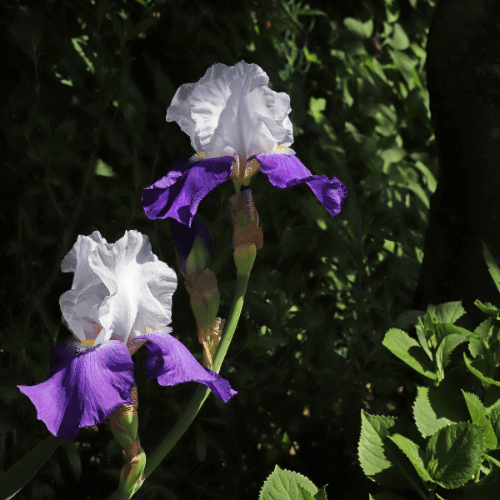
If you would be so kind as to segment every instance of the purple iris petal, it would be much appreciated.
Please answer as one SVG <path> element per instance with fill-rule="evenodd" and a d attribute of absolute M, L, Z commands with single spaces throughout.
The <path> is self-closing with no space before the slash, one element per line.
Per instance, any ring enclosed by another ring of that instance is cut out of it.
<path fill-rule="evenodd" d="M 171 335 L 164 333 L 150 333 L 137 338 L 149 340 L 143 345 L 147 348 L 146 362 L 146 374 L 148 378 L 157 378 L 159 384 L 163 386 L 172 386 L 187 382 L 197 382 L 206 385 L 221 401 L 226 402 L 237 393 L 230 386 L 229 382 L 210 369 L 202 367 L 186 347 Z"/>
<path fill-rule="evenodd" d="M 295 155 L 266 153 L 257 155 L 256 156 L 260 163 L 260 171 L 267 175 L 271 184 L 280 188 L 288 188 L 299 184 L 306 183 L 330 214 L 334 216 L 341 212 L 342 206 L 347 195 L 347 187 L 335 177 L 331 181 L 324 175 L 313 175 L 301 162 Z"/>
<path fill-rule="evenodd" d="M 191 227 L 185 225 L 180 223 L 175 219 L 172 219 L 172 234 L 175 247 L 181 259 L 183 260 L 187 259 L 194 243 L 195 237 L 199 237 L 204 241 L 207 252 L 207 259 L 211 248 L 212 242 L 210 234 L 198 216 L 195 215 L 192 220 Z"/>
<path fill-rule="evenodd" d="M 94 348 L 86 349 L 80 347 L 76 341 L 71 340 L 54 347 L 51 356 L 50 378 L 44 382 L 33 386 L 17 386 L 22 393 L 29 397 L 37 410 L 37 418 L 45 423 L 48 429 L 54 436 L 74 441 L 81 427 L 103 423 L 115 409 L 124 404 L 133 404 L 129 394 L 134 384 L 134 367 L 127 346 L 119 341 L 111 340 Z"/>
<path fill-rule="evenodd" d="M 163 177 L 152 185 L 142 190 L 142 205 L 148 217 L 153 220 L 164 219 L 170 217 L 190 227 L 193 218 L 202 199 L 215 188 L 229 179 L 231 174 L 231 168 L 234 158 L 229 156 L 204 159 L 194 162 L 190 161 L 190 156 L 185 155 L 175 161 L 169 172 Z"/>

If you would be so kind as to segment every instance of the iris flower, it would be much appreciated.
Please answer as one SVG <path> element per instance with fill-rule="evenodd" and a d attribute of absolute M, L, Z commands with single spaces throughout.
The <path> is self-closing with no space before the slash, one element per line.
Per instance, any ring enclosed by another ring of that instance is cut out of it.
<path fill-rule="evenodd" d="M 167 386 L 193 381 L 207 385 L 219 399 L 226 402 L 236 393 L 227 381 L 214 372 L 201 366 L 185 346 L 170 334 L 172 297 L 177 287 L 176 273 L 152 253 L 148 237 L 137 231 L 126 231 L 124 236 L 112 245 L 108 243 L 97 230 L 90 236 L 79 236 L 74 246 L 62 261 L 62 272 L 74 272 L 72 288 L 59 297 L 63 318 L 74 338 L 56 346 L 51 354 L 49 379 L 34 386 L 17 386 L 28 397 L 37 409 L 37 418 L 43 421 L 54 436 L 74 441 L 81 427 L 103 423 L 115 409 L 124 404 L 133 404 L 130 393 L 134 384 L 134 366 L 131 356 L 143 343 L 146 349 L 146 377 L 157 379 L 160 385 Z"/>
<path fill-rule="evenodd" d="M 176 160 L 168 173 L 152 185 L 143 189 L 142 204 L 147 216 L 153 220 L 171 218 L 190 226 L 202 199 L 216 187 L 232 178 L 247 186 L 250 177 L 259 171 L 264 172 L 273 186 L 284 188 L 306 183 L 333 217 L 340 212 L 347 193 L 346 186 L 336 178 L 329 179 L 324 175 L 313 175 L 300 161 L 290 147 L 293 142 L 293 126 L 288 116 L 291 110 L 289 96 L 283 92 L 277 93 L 268 88 L 269 77 L 259 66 L 241 61 L 231 68 L 221 63 L 214 64 L 198 82 L 185 84 L 178 89 L 167 112 L 167 121 L 175 121 L 190 138 L 192 147 L 198 154 L 184 156 Z"/>

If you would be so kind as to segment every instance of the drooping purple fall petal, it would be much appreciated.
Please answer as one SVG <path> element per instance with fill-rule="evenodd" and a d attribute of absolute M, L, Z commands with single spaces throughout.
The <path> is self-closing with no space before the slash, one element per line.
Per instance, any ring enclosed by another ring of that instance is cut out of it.
<path fill-rule="evenodd" d="M 176 160 L 167 174 L 152 185 L 142 190 L 142 205 L 147 216 L 153 220 L 172 218 L 190 227 L 194 216 L 202 199 L 215 188 L 230 179 L 231 168 L 234 158 L 230 156 L 204 159 L 193 162 L 190 156 L 185 155 Z"/>
<path fill-rule="evenodd" d="M 134 366 L 126 345 L 116 340 L 111 340 L 94 348 L 87 349 L 79 347 L 76 341 L 70 340 L 55 347 L 51 355 L 50 379 L 33 386 L 17 386 L 31 401 L 37 409 L 37 418 L 43 421 L 53 435 L 64 439 L 75 440 L 80 428 L 103 423 L 115 409 L 124 404 L 132 404 L 130 392 L 134 384 Z"/>
<path fill-rule="evenodd" d="M 226 402 L 238 392 L 231 388 L 229 382 L 213 371 L 203 367 L 200 364 L 183 344 L 172 336 L 168 334 L 149 333 L 140 337 L 149 340 L 143 345 L 147 349 L 146 362 L 146 377 L 151 378 L 157 378 L 159 384 L 163 386 L 172 386 L 187 382 L 197 382 L 206 385 L 221 401 Z"/>
<path fill-rule="evenodd" d="M 256 156 L 260 164 L 260 169 L 268 178 L 272 185 L 281 188 L 286 188 L 295 186 L 299 184 L 306 183 L 326 209 L 333 216 L 337 215 L 341 210 L 347 194 L 347 189 L 345 185 L 335 177 L 330 180 L 324 175 L 313 175 L 302 163 L 295 155 L 277 154 L 270 153 L 268 154 L 260 154 Z"/>

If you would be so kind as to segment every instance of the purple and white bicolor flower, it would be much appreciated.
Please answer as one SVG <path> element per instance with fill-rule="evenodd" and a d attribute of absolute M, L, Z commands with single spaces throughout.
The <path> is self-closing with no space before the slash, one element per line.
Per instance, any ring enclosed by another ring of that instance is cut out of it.
<path fill-rule="evenodd" d="M 185 346 L 170 334 L 172 297 L 177 287 L 177 274 L 165 263 L 160 261 L 152 252 L 148 237 L 137 231 L 126 231 L 124 236 L 112 245 L 108 243 L 97 230 L 90 236 L 79 236 L 71 251 L 62 260 L 61 271 L 74 273 L 72 288 L 59 297 L 63 318 L 74 338 L 56 346 L 51 353 L 49 380 L 33 386 L 17 386 L 28 397 L 37 409 L 37 418 L 43 421 L 54 436 L 71 440 L 75 439 L 81 427 L 103 423 L 115 409 L 124 404 L 133 404 L 130 393 L 135 384 L 133 363 L 131 355 L 143 343 L 146 349 L 146 377 L 157 379 L 160 385 L 169 386 L 192 381 L 204 384 L 220 399 L 226 403 L 236 393 L 227 381 L 214 372 L 201 366 Z"/>
<path fill-rule="evenodd" d="M 243 179 L 246 184 L 249 177 L 259 170 L 267 175 L 272 185 L 285 189 L 305 182 L 333 217 L 340 212 L 347 194 L 347 187 L 336 178 L 329 179 L 324 175 L 313 175 L 300 161 L 290 147 L 293 142 L 293 126 L 288 116 L 291 110 L 289 96 L 284 92 L 277 93 L 268 88 L 269 77 L 259 66 L 241 61 L 231 68 L 221 63 L 214 64 L 198 82 L 185 84 L 178 89 L 167 112 L 167 121 L 175 121 L 190 138 L 192 146 L 197 154 L 184 156 L 176 160 L 167 175 L 142 191 L 142 205 L 148 217 L 153 220 L 171 218 L 190 226 L 202 199 L 211 191 L 232 177 Z"/>

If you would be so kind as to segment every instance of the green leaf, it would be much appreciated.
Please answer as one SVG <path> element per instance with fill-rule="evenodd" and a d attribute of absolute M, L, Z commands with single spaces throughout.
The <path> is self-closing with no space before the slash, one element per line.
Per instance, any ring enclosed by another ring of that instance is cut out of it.
<path fill-rule="evenodd" d="M 51 435 L 40 443 L 31 451 L 0 476 L 0 491 L 3 498 L 7 499 L 13 496 L 28 482 L 29 482 L 36 473 L 49 458 L 64 440 Z"/>
<path fill-rule="evenodd" d="M 69 462 L 74 475 L 77 482 L 79 482 L 81 477 L 81 459 L 75 444 L 73 441 L 64 440 L 62 443 L 68 457 Z"/>
<path fill-rule="evenodd" d="M 389 41 L 392 47 L 397 50 L 404 50 L 408 48 L 410 44 L 409 39 L 402 27 L 399 23 L 394 24 L 394 29 L 392 39 Z"/>
<path fill-rule="evenodd" d="M 498 317 L 500 314 L 500 309 L 496 307 L 489 303 L 483 304 L 480 300 L 476 300 L 474 303 L 479 309 L 487 315 L 491 317 Z"/>
<path fill-rule="evenodd" d="M 396 418 L 369 414 L 362 410 L 362 425 L 360 439 L 358 446 L 358 455 L 361 466 L 366 476 L 380 484 L 398 488 L 412 488 L 415 483 L 419 481 L 414 469 L 408 464 L 405 456 L 393 442 L 388 439 L 391 430 L 396 424 Z"/>
<path fill-rule="evenodd" d="M 475 358 L 473 362 L 471 362 L 464 352 L 464 360 L 468 368 L 474 375 L 480 379 L 484 387 L 487 388 L 492 384 L 500 387 L 500 383 L 486 376 L 478 369 L 472 365 L 476 365 L 482 364 L 481 361 L 484 363 L 483 357 L 480 355 Z"/>
<path fill-rule="evenodd" d="M 429 440 L 426 451 L 426 458 L 428 462 L 428 472 L 439 485 L 447 489 L 458 488 L 470 481 L 477 471 L 483 452 L 483 442 L 484 428 L 471 423 L 459 423 L 450 425 L 437 431 Z"/>
<path fill-rule="evenodd" d="M 486 427 L 484 434 L 484 449 L 487 450 L 496 449 L 497 445 L 497 439 L 493 428 L 490 422 L 486 416 L 486 411 L 482 403 L 477 395 L 462 390 L 462 392 L 471 416 L 472 422 L 477 425 Z"/>
<path fill-rule="evenodd" d="M 491 335 L 491 330 L 493 326 L 494 322 L 494 318 L 489 318 L 485 320 L 473 331 L 474 335 L 480 339 L 485 340 L 487 340 Z"/>
<path fill-rule="evenodd" d="M 409 439 L 399 434 L 395 434 L 389 437 L 408 458 L 423 481 L 429 481 L 434 482 L 427 471 L 425 463 L 425 455 L 418 445 Z"/>
<path fill-rule="evenodd" d="M 344 19 L 344 24 L 348 30 L 352 32 L 361 38 L 365 39 L 370 37 L 373 31 L 373 20 L 371 19 L 364 23 L 359 20 L 352 18 L 348 17 Z"/>
<path fill-rule="evenodd" d="M 448 323 L 452 324 L 456 322 L 460 317 L 464 315 L 466 311 L 462 306 L 461 301 L 452 302 L 444 303 L 434 307 L 434 313 L 436 316 L 437 323 Z"/>
<path fill-rule="evenodd" d="M 417 427 L 424 438 L 432 435 L 442 428 L 451 424 L 452 420 L 444 416 L 445 411 L 439 406 L 443 403 L 439 398 L 431 397 L 435 395 L 433 390 L 426 387 L 417 387 L 417 397 L 414 404 L 413 409 L 414 416 Z"/>
<path fill-rule="evenodd" d="M 445 368 L 449 363 L 449 359 L 454 349 L 459 345 L 469 340 L 460 334 L 450 334 L 445 337 L 441 342 L 436 353 L 436 361 L 439 369 L 441 370 Z"/>
<path fill-rule="evenodd" d="M 432 363 L 426 355 L 424 350 L 419 346 L 418 342 L 413 339 L 404 331 L 396 329 L 391 329 L 386 334 L 382 343 L 386 347 L 395 355 L 414 369 L 421 374 L 433 380 L 437 380 L 438 378 Z"/>
<path fill-rule="evenodd" d="M 307 478 L 298 473 L 280 469 L 277 464 L 274 470 L 265 482 L 259 496 L 259 500 L 299 500 L 306 499 L 300 489 L 306 490 L 313 498 L 318 492 L 318 488 Z"/>
<path fill-rule="evenodd" d="M 497 439 L 497 445 L 500 440 L 500 405 L 495 405 L 486 410 L 486 416 L 488 419 Z"/>
<path fill-rule="evenodd" d="M 500 270 L 496 260 L 495 260 L 482 240 L 483 249 L 484 247 L 483 255 L 486 261 L 488 268 L 490 274 L 499 292 L 500 292 Z"/>
<path fill-rule="evenodd" d="M 298 500 L 314 500 L 314 496 L 306 489 L 299 485 L 298 484 L 298 489 L 299 493 Z"/>
<path fill-rule="evenodd" d="M 329 485 L 324 485 L 316 494 L 314 497 L 314 500 L 328 500 L 326 492 L 326 487 Z"/>

